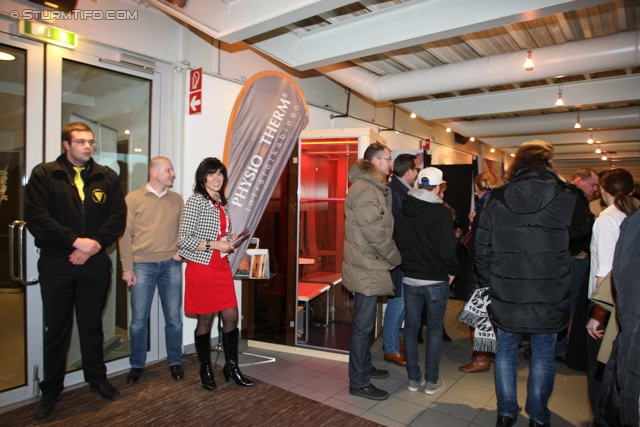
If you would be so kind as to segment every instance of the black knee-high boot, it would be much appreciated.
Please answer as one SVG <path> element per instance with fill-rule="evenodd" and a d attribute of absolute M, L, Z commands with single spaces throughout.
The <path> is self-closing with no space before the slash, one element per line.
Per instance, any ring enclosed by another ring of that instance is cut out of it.
<path fill-rule="evenodd" d="M 226 381 L 228 382 L 231 377 L 238 386 L 252 386 L 255 384 L 243 376 L 238 366 L 238 347 L 239 331 L 237 328 L 227 333 L 222 332 L 222 342 L 225 355 L 225 363 L 223 372 Z"/>
<path fill-rule="evenodd" d="M 210 391 L 214 391 L 217 389 L 211 365 L 211 348 L 210 333 L 202 335 L 195 335 L 195 345 L 200 363 L 200 375 L 202 383 L 202 387 L 206 390 Z"/>

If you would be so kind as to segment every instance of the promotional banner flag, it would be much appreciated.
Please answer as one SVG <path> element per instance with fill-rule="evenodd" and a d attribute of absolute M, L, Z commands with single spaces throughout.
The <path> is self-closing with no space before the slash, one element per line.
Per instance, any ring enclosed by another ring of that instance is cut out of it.
<path fill-rule="evenodd" d="M 225 145 L 224 161 L 227 167 L 229 178 L 226 192 L 233 229 L 231 233 L 238 234 L 247 229 L 251 237 L 260 221 L 275 187 L 294 148 L 297 144 L 300 133 L 308 122 L 308 106 L 298 86 L 287 76 L 277 72 L 268 71 L 257 74 L 248 81 L 238 96 L 229 123 Z M 230 257 L 231 270 L 235 273 L 251 240 L 246 239 Z"/>

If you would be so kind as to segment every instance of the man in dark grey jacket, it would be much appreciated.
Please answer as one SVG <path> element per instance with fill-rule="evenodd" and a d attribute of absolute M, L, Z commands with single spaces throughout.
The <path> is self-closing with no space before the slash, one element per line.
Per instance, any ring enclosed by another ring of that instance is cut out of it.
<path fill-rule="evenodd" d="M 588 233 L 594 221 L 583 204 L 577 202 L 576 188 L 560 180 L 552 168 L 553 146 L 543 141 L 531 141 L 521 145 L 507 174 L 507 185 L 494 190 L 483 208 L 476 237 L 476 266 L 480 287 L 491 287 L 491 319 L 498 333 L 495 369 L 498 419 L 497 426 L 509 427 L 515 424 L 519 410 L 516 386 L 519 342 L 523 333 L 529 333 L 532 353 L 525 411 L 530 415 L 530 426 L 549 426 L 550 414 L 547 403 L 553 389 L 555 373 L 555 353 L 556 333 L 567 327 L 569 320 L 571 257 L 569 250 L 569 239 Z"/>

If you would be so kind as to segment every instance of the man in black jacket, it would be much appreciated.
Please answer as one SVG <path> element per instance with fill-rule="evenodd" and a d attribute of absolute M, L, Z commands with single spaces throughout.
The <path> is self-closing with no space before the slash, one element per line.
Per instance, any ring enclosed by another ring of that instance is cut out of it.
<path fill-rule="evenodd" d="M 571 256 L 569 252 L 569 239 L 589 233 L 594 220 L 577 200 L 576 188 L 561 181 L 552 168 L 553 146 L 543 141 L 531 141 L 521 145 L 506 177 L 507 185 L 494 190 L 483 208 L 476 237 L 476 266 L 480 287 L 491 287 L 491 319 L 498 333 L 495 369 L 498 421 L 496 426 L 509 427 L 515 424 L 519 410 L 516 386 L 519 342 L 523 333 L 529 333 L 532 352 L 527 389 L 526 411 L 530 417 L 530 426 L 549 426 L 550 414 L 547 404 L 553 389 L 555 373 L 555 355 L 556 333 L 567 327 L 569 320 Z"/>
<path fill-rule="evenodd" d="M 41 250 L 38 266 L 45 325 L 44 344 L 44 379 L 40 384 L 42 397 L 35 409 L 35 419 L 43 419 L 51 413 L 64 387 L 66 356 L 70 343 L 74 304 L 76 313 L 85 381 L 90 384 L 90 391 L 108 400 L 117 400 L 121 394 L 107 381 L 103 353 L 102 313 L 108 293 L 112 263 L 105 250 L 123 234 L 126 217 L 126 209 L 119 179 L 113 170 L 95 163 L 91 157 L 95 146 L 94 136 L 88 125 L 76 121 L 62 128 L 62 144 L 66 152 L 52 162 L 40 164 L 34 168 L 26 188 L 25 215 L 28 229 L 35 238 L 35 244 Z"/>
<path fill-rule="evenodd" d="M 404 337 L 406 364 L 409 381 L 408 391 L 415 392 L 423 384 L 425 394 L 430 395 L 443 390 L 444 382 L 439 376 L 439 365 L 442 349 L 444 319 L 449 295 L 449 286 L 457 273 L 456 240 L 453 231 L 453 216 L 451 211 L 438 196 L 442 182 L 442 171 L 436 168 L 430 167 L 420 172 L 416 181 L 417 188 L 408 192 L 395 224 L 394 239 L 402 256 L 403 286 L 405 305 L 405 322 Z M 421 325 L 422 309 L 426 306 L 427 317 L 427 334 L 425 364 L 425 372 L 423 377 L 419 366 L 417 335 Z"/>
<path fill-rule="evenodd" d="M 405 357 L 399 345 L 400 329 L 405 316 L 404 297 L 402 290 L 403 273 L 400 268 L 396 268 L 390 272 L 394 286 L 394 296 L 387 297 L 387 304 L 384 316 L 383 330 L 384 360 L 402 366 L 406 365 Z M 392 189 L 392 213 L 395 219 L 401 208 L 404 198 L 415 182 L 420 169 L 415 164 L 416 156 L 411 154 L 400 154 L 394 159 L 393 173 L 387 186 Z"/>

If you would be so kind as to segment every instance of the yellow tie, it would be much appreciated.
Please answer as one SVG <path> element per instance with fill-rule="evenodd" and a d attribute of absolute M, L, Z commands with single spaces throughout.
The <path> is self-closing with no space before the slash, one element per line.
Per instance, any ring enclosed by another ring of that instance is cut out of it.
<path fill-rule="evenodd" d="M 85 196 L 83 191 L 84 183 L 81 176 L 81 173 L 84 169 L 84 167 L 75 167 L 76 166 L 73 167 L 76 172 L 76 174 L 74 178 L 74 183 L 77 189 L 79 196 L 82 201 L 84 201 Z"/>

